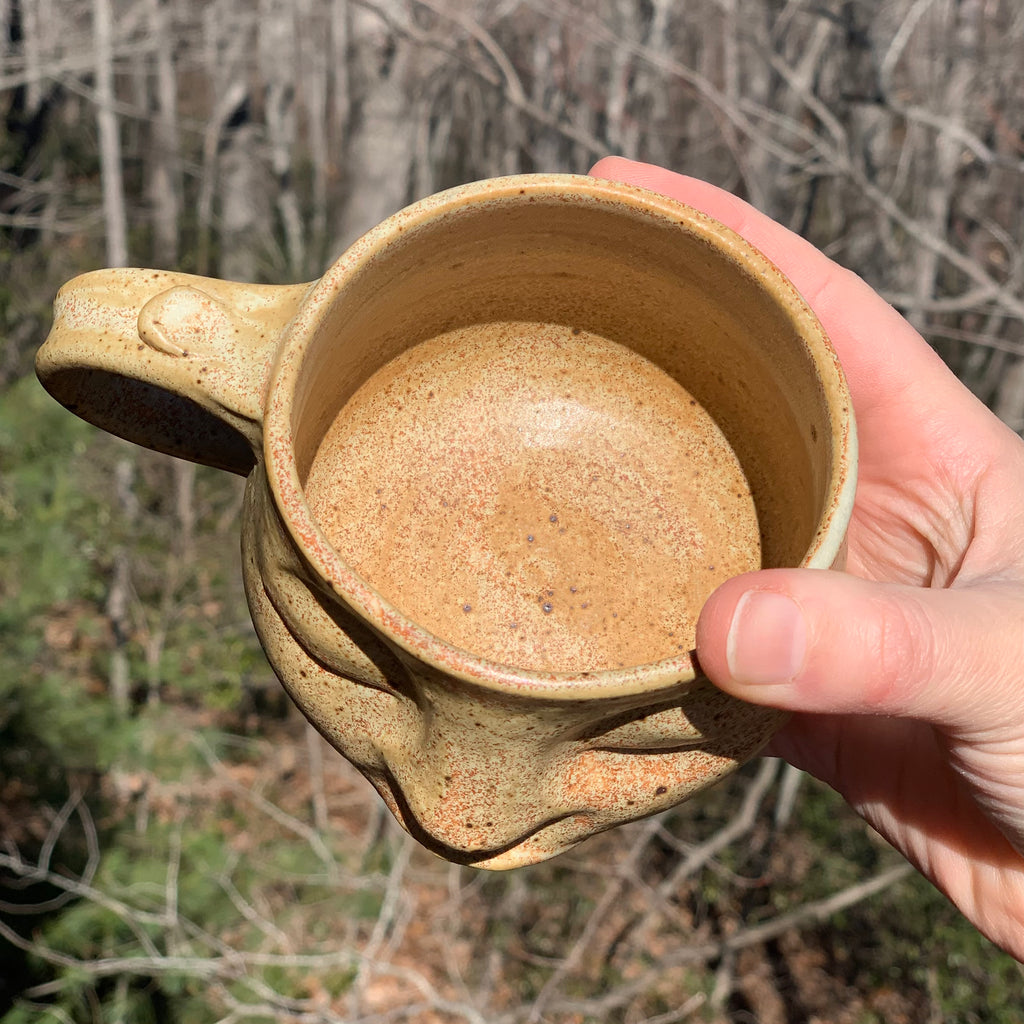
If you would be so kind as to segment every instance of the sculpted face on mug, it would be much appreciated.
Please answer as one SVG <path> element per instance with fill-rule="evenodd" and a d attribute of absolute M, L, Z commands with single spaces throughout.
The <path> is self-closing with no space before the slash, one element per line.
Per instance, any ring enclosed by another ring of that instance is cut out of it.
<path fill-rule="evenodd" d="M 499 869 L 530 863 L 564 851 L 591 834 L 679 802 L 696 786 L 727 773 L 764 732 L 764 716 L 755 708 L 740 707 L 705 682 L 685 682 L 662 693 L 655 707 L 645 694 L 587 701 L 569 717 L 562 701 L 504 695 L 484 705 L 473 688 L 396 653 L 368 629 L 341 612 L 331 596 L 305 577 L 301 563 L 292 559 L 286 570 L 267 575 L 266 563 L 288 548 L 283 537 L 253 522 L 244 532 L 244 553 L 252 612 L 262 641 L 282 681 L 323 735 L 363 771 L 407 830 L 428 847 L 453 860 Z"/>
<path fill-rule="evenodd" d="M 778 713 L 728 699 L 699 676 L 692 648 L 696 620 L 706 596 L 725 578 L 761 565 L 840 565 L 855 481 L 856 439 L 846 389 L 835 355 L 807 307 L 772 265 L 726 228 L 668 199 L 624 185 L 573 176 L 537 175 L 477 183 L 423 200 L 372 230 L 313 284 L 276 287 L 238 284 L 154 271 L 117 270 L 86 275 L 63 288 L 37 370 L 48 389 L 78 415 L 138 443 L 248 476 L 242 531 L 246 591 L 260 640 L 287 691 L 324 736 L 365 774 L 403 825 L 426 846 L 454 861 L 501 869 L 544 859 L 602 829 L 661 810 L 708 786 L 755 754 L 779 725 Z"/>

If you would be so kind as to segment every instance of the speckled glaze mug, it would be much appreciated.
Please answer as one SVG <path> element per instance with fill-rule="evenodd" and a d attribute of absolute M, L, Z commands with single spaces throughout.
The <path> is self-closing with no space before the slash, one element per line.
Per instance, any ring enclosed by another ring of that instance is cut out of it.
<path fill-rule="evenodd" d="M 501 869 L 550 858 L 600 830 L 667 808 L 718 780 L 758 751 L 781 722 L 777 713 L 730 699 L 701 678 L 692 648 L 695 622 L 705 598 L 724 578 L 751 567 L 841 565 L 855 485 L 856 439 L 848 392 L 834 352 L 809 308 L 773 264 L 724 226 L 672 200 L 623 184 L 569 175 L 529 175 L 469 184 L 417 202 L 366 234 L 314 284 L 276 287 L 239 284 L 151 270 L 108 270 L 82 276 L 60 290 L 52 333 L 37 357 L 39 379 L 60 402 L 90 422 L 147 447 L 248 476 L 242 531 L 246 591 L 260 640 L 289 694 L 324 736 L 365 774 L 406 829 L 430 849 L 456 862 Z"/>

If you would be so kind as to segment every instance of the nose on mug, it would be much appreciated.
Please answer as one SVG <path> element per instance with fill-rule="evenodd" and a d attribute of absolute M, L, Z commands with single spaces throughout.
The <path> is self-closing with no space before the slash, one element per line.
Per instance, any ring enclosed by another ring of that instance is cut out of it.
<path fill-rule="evenodd" d="M 37 358 L 38 375 L 52 395 L 82 418 L 138 444 L 248 477 L 242 520 L 243 573 L 253 622 L 275 672 L 305 715 L 369 779 L 407 830 L 441 857 L 503 869 L 548 858 L 601 830 L 664 809 L 703 789 L 757 753 L 781 722 L 779 714 L 725 697 L 700 676 L 692 647 L 697 616 L 707 595 L 728 576 L 761 566 L 841 567 L 856 477 L 856 434 L 846 385 L 834 352 L 809 308 L 771 262 L 724 226 L 675 201 L 626 184 L 571 175 L 522 175 L 473 183 L 423 199 L 369 231 L 314 283 L 283 286 L 249 285 L 152 270 L 101 270 L 70 281 L 57 295 L 53 329 Z"/>

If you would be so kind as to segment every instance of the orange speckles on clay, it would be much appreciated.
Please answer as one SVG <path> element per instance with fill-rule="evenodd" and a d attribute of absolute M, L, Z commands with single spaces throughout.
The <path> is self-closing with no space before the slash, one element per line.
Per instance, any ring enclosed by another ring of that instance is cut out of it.
<path fill-rule="evenodd" d="M 759 530 L 752 499 L 734 454 L 715 424 L 678 383 L 634 351 L 574 326 L 501 322 L 451 331 L 406 351 L 365 382 L 337 417 L 313 462 L 305 489 L 311 509 L 341 557 L 408 618 L 457 647 L 516 668 L 565 672 L 623 667 L 670 657 L 693 643 L 697 615 L 706 596 L 721 580 L 760 565 Z"/>

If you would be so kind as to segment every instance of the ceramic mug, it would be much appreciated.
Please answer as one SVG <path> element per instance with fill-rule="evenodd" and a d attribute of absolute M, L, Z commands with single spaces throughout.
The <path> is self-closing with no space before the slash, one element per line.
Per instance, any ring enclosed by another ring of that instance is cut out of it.
<path fill-rule="evenodd" d="M 758 752 L 781 722 L 780 714 L 726 697 L 701 676 L 692 648 L 696 618 L 710 590 L 731 574 L 764 566 L 840 567 L 855 485 L 856 439 L 849 395 L 835 354 L 808 306 L 770 261 L 721 224 L 675 201 L 625 184 L 570 175 L 525 175 L 473 183 L 419 201 L 367 233 L 313 285 L 242 285 L 163 271 L 122 269 L 86 274 L 63 287 L 37 368 L 45 388 L 77 415 L 138 444 L 248 476 L 242 530 L 246 593 L 260 640 L 287 691 L 317 729 L 371 781 L 402 825 L 426 846 L 453 861 L 502 869 L 543 860 L 606 828 L 667 808 L 713 783 Z"/>

